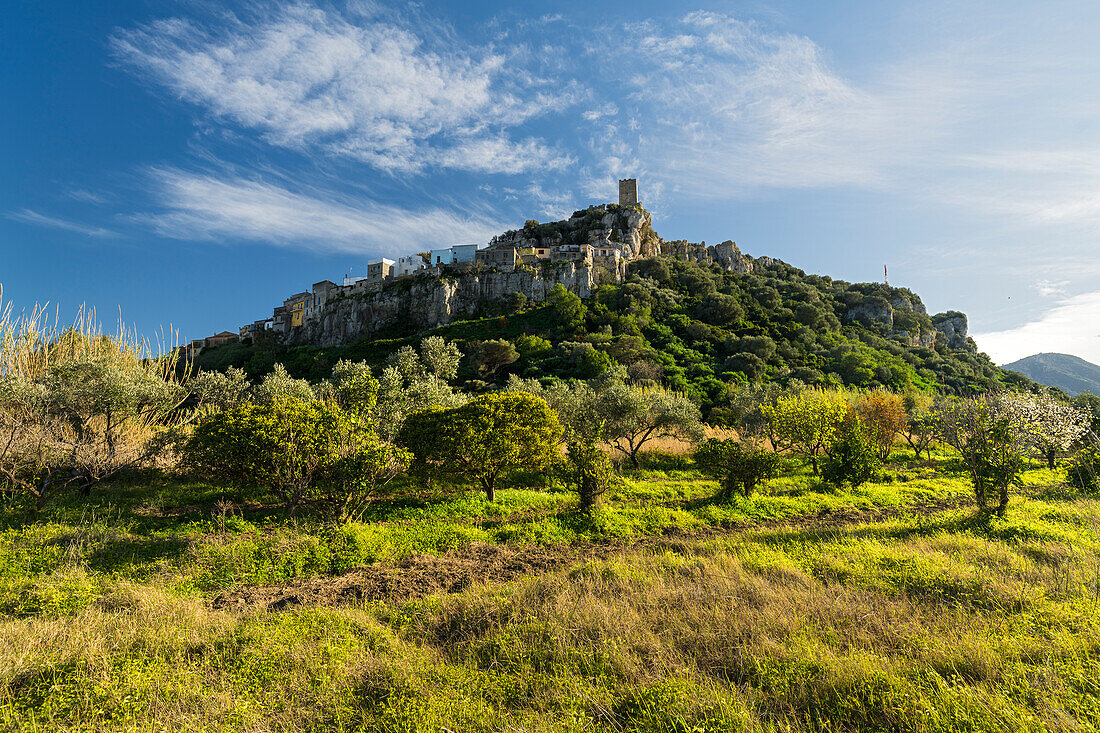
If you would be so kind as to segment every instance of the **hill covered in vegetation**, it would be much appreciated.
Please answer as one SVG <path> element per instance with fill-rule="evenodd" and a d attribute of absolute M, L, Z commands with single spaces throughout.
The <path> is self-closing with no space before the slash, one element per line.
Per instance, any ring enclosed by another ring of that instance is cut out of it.
<path fill-rule="evenodd" d="M 1056 353 L 1041 353 L 1021 359 L 1010 364 L 1004 365 L 1003 369 L 1017 372 L 1039 383 L 1058 388 L 1072 396 L 1085 392 L 1100 394 L 1100 366 L 1071 355 Z"/>
<path fill-rule="evenodd" d="M 783 262 L 764 257 L 754 258 L 752 272 L 732 272 L 718 265 L 658 255 L 632 262 L 622 283 L 601 285 L 586 300 L 558 287 L 545 302 L 533 303 L 520 293 L 482 306 L 476 316 L 425 332 L 412 325 L 391 327 L 381 338 L 363 339 L 341 347 L 290 346 L 270 337 L 203 350 L 196 363 L 204 371 L 241 367 L 255 380 L 282 362 L 293 377 L 326 378 L 338 359 L 365 360 L 378 366 L 399 348 L 436 334 L 457 342 L 465 354 L 460 372 L 469 390 L 480 391 L 505 382 L 510 375 L 542 379 L 591 378 L 616 363 L 626 366 L 634 382 L 659 384 L 693 397 L 707 412 L 722 404 L 730 386 L 761 381 L 826 386 L 882 387 L 966 395 L 1012 386 L 1035 388 L 1028 378 L 999 368 L 966 337 L 966 316 L 956 312 L 928 315 L 917 293 L 879 283 L 850 283 L 807 273 Z"/>

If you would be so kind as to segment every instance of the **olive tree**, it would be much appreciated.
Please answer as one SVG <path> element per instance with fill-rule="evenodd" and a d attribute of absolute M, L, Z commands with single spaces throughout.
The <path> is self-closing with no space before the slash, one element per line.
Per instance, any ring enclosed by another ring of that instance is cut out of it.
<path fill-rule="evenodd" d="M 595 404 L 591 406 L 604 421 L 606 438 L 636 468 L 640 467 L 639 454 L 645 445 L 654 439 L 668 437 L 696 442 L 705 437 L 699 407 L 685 396 L 657 388 L 639 388 L 615 379 L 594 391 Z"/>
<path fill-rule="evenodd" d="M 407 416 L 434 406 L 449 408 L 463 404 L 466 400 L 465 396 L 455 391 L 449 382 L 455 379 L 462 353 L 454 344 L 438 337 L 430 337 L 421 341 L 419 353 L 410 346 L 404 346 L 390 357 L 378 380 L 377 396 L 373 414 L 375 428 L 381 438 L 391 442 L 396 439 Z"/>
<path fill-rule="evenodd" d="M 146 343 L 122 331 L 117 336 L 103 336 L 89 320 L 62 331 L 45 328 L 39 320 L 34 317 L 17 322 L 0 317 L 0 479 L 9 489 L 32 497 L 37 510 L 59 492 L 72 487 L 87 494 L 93 486 L 151 458 L 152 438 L 159 432 L 180 423 L 187 416 L 183 406 L 189 395 L 176 368 L 177 357 L 171 353 L 152 354 Z"/>

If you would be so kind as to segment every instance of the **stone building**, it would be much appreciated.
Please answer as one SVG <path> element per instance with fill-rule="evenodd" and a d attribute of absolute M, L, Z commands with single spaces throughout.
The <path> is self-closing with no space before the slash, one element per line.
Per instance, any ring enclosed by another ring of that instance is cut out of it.
<path fill-rule="evenodd" d="M 632 178 L 630 179 L 619 179 L 618 183 L 619 189 L 619 205 L 630 206 L 636 205 L 639 201 L 638 195 L 637 180 Z"/>

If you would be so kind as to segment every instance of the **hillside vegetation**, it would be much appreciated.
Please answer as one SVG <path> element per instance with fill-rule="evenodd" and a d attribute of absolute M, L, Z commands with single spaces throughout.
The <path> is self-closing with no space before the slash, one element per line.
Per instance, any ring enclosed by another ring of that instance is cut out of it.
<path fill-rule="evenodd" d="M 805 273 L 780 261 L 758 259 L 753 273 L 730 273 L 719 268 L 663 256 L 633 262 L 623 285 L 602 286 L 586 301 L 560 289 L 546 304 L 529 305 L 523 297 L 485 307 L 492 315 L 448 325 L 426 334 L 394 331 L 388 339 L 364 341 L 340 348 L 286 347 L 268 340 L 223 346 L 203 351 L 196 364 L 203 369 L 243 368 L 252 380 L 264 376 L 277 363 L 284 364 L 292 376 L 317 380 L 328 376 L 339 359 L 361 360 L 378 365 L 403 345 L 414 344 L 428 334 L 454 340 L 467 355 L 459 375 L 474 390 L 505 382 L 509 374 L 538 378 L 591 378 L 616 363 L 626 367 L 634 380 L 659 384 L 697 399 L 706 414 L 723 405 L 729 385 L 763 381 L 784 385 L 793 382 L 822 386 L 882 387 L 966 395 L 1013 386 L 1034 388 L 1029 379 L 997 367 L 969 341 L 950 348 L 946 338 L 937 338 L 934 347 L 912 345 L 931 342 L 935 327 L 917 295 L 906 289 L 871 283 L 853 284 Z M 490 343 L 488 360 L 482 343 Z"/>

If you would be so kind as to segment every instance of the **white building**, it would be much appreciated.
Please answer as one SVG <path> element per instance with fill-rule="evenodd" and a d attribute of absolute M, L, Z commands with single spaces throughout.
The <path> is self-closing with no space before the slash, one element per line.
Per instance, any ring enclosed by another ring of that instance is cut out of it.
<path fill-rule="evenodd" d="M 401 257 L 399 257 L 394 267 L 393 273 L 394 277 L 400 277 L 413 274 L 416 272 L 427 268 L 427 264 L 419 254 L 415 254 Z"/>
<path fill-rule="evenodd" d="M 441 265 L 448 265 L 454 263 L 454 254 L 452 248 L 449 247 L 444 249 L 432 249 L 430 256 L 430 266 L 435 267 Z"/>

